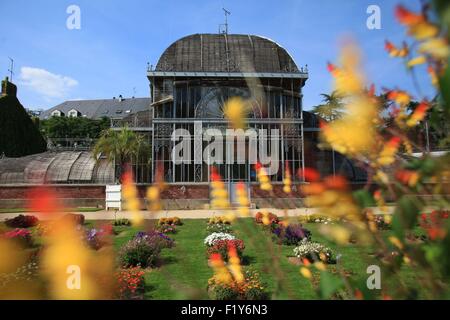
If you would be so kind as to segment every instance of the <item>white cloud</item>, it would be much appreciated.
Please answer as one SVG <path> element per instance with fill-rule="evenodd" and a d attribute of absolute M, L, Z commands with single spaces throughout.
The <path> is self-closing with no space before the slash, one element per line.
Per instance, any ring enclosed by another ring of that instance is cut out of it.
<path fill-rule="evenodd" d="M 78 81 L 74 79 L 67 76 L 60 75 L 52 73 L 44 69 L 39 68 L 27 67 L 26 66 L 21 68 L 20 72 L 20 76 L 21 84 L 30 87 L 34 91 L 42 95 L 45 99 L 59 98 L 63 98 L 67 95 L 71 88 L 78 86 Z"/>

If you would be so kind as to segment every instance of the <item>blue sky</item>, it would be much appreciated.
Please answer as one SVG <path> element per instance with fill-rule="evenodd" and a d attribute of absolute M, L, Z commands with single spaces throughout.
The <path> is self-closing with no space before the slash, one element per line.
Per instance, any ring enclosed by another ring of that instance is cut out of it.
<path fill-rule="evenodd" d="M 224 18 L 221 8 L 224 6 L 233 13 L 229 16 L 230 33 L 254 34 L 269 37 L 287 49 L 299 66 L 308 64 L 310 76 L 304 89 L 304 105 L 307 110 L 321 101 L 320 93 L 330 92 L 332 80 L 326 69 L 326 61 L 336 61 L 342 40 L 351 35 L 362 48 L 367 78 L 378 87 L 400 88 L 414 91 L 413 83 L 401 60 L 389 58 L 384 50 L 385 38 L 399 44 L 405 38 L 405 31 L 394 19 L 394 8 L 398 1 L 356 0 L 283 0 L 277 1 L 255 0 L 183 0 L 148 1 L 130 0 L 89 0 L 55 1 L 49 0 L 33 1 L 23 0 L 7 1 L 1 0 L 0 39 L 0 74 L 2 78 L 8 74 L 9 57 L 13 57 L 16 63 L 14 81 L 19 87 L 19 98 L 25 107 L 33 109 L 41 108 L 46 109 L 66 100 L 108 98 L 118 95 L 144 97 L 149 95 L 146 67 L 147 63 L 156 64 L 161 53 L 173 42 L 186 35 L 196 33 L 216 33 Z M 366 10 L 371 3 L 381 7 L 381 30 L 369 30 L 366 26 L 367 15 Z M 81 30 L 69 30 L 66 26 L 67 15 L 66 10 L 73 3 L 81 8 Z M 425 71 L 420 69 L 419 81 L 424 94 L 431 97 L 433 93 Z M 411 9 L 418 9 L 419 0 L 403 2 Z"/>

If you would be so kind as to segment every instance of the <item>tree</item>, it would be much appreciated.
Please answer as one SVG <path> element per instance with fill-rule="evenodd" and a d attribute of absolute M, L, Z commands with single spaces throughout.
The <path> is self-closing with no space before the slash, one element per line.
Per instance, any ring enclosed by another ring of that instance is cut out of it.
<path fill-rule="evenodd" d="M 110 121 L 107 117 L 97 120 L 80 117 L 52 117 L 41 121 L 40 125 L 40 129 L 43 135 L 48 138 L 91 138 L 96 139 L 101 135 L 102 131 L 108 129 L 110 126 Z"/>
<path fill-rule="evenodd" d="M 116 176 L 121 181 L 122 174 L 124 171 L 127 165 L 131 164 L 132 160 L 141 157 L 145 157 L 149 160 L 150 145 L 146 140 L 144 135 L 135 132 L 125 127 L 120 130 L 109 129 L 104 131 L 94 147 L 93 152 L 93 156 L 98 160 L 102 154 L 111 162 L 115 162 L 116 166 Z"/>
<path fill-rule="evenodd" d="M 342 97 L 339 96 L 335 90 L 330 94 L 320 94 L 323 98 L 322 100 L 323 104 L 315 106 L 312 111 L 315 114 L 319 116 L 327 121 L 332 121 L 339 118 L 343 115 L 343 106 Z"/>

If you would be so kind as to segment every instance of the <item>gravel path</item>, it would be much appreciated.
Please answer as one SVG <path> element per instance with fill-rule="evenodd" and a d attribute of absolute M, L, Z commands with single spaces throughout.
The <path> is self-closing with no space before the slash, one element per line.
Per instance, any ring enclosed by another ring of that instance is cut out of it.
<path fill-rule="evenodd" d="M 162 217 L 171 217 L 176 216 L 182 219 L 193 219 L 210 218 L 210 217 L 224 214 L 219 210 L 167 210 L 154 213 L 147 211 L 139 211 L 143 214 L 145 219 L 158 219 Z M 76 212 L 84 215 L 86 220 L 112 220 L 122 218 L 132 218 L 132 212 L 126 211 L 117 211 L 116 213 L 113 211 L 97 211 L 95 212 Z M 251 214 L 254 215 L 258 212 L 266 210 L 280 216 L 295 216 L 313 214 L 317 212 L 317 208 L 301 208 L 284 210 L 272 208 L 262 208 L 258 209 L 251 209 Z M 44 213 L 29 212 L 22 214 L 29 215 L 36 215 L 39 219 L 44 220 L 51 218 L 48 214 Z M 12 218 L 20 214 L 21 213 L 0 213 L 0 221 Z M 373 208 L 373 212 L 376 214 L 381 213 L 393 213 L 393 207 L 387 207 L 387 212 L 382 212 L 377 208 Z"/>

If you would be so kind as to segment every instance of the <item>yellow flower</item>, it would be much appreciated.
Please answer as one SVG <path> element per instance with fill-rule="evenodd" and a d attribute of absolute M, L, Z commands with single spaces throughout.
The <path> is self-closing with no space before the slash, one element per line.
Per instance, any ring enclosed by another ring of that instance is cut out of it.
<path fill-rule="evenodd" d="M 157 211 L 161 209 L 160 196 L 160 190 L 158 186 L 156 185 L 152 185 L 154 186 L 150 186 L 147 190 L 147 198 L 149 201 L 149 209 L 152 211 Z"/>
<path fill-rule="evenodd" d="M 433 58 L 438 59 L 446 60 L 449 57 L 450 53 L 449 45 L 448 45 L 447 41 L 441 38 L 434 38 L 426 41 L 422 43 L 419 47 L 419 52 L 428 54 L 432 56 Z"/>
<path fill-rule="evenodd" d="M 384 220 L 386 224 L 391 224 L 392 220 L 392 216 L 390 214 L 386 214 L 385 216 L 384 214 Z"/>
<path fill-rule="evenodd" d="M 411 25 L 409 28 L 408 33 L 414 37 L 418 40 L 423 40 L 434 37 L 439 34 L 439 29 L 436 25 L 426 22 L 428 21 L 424 21 L 419 23 Z"/>
<path fill-rule="evenodd" d="M 322 271 L 326 271 L 326 266 L 323 262 L 319 261 L 318 261 L 314 263 L 314 265 L 318 270 Z"/>
<path fill-rule="evenodd" d="M 394 236 L 390 236 L 388 239 L 391 243 L 399 249 L 403 249 L 403 244 L 398 238 Z"/>
<path fill-rule="evenodd" d="M 312 274 L 310 270 L 309 269 L 305 267 L 301 267 L 300 270 L 301 275 L 306 278 L 309 279 L 313 278 L 312 277 Z"/>
<path fill-rule="evenodd" d="M 408 68 L 412 68 L 414 66 L 426 63 L 426 59 L 425 56 L 421 55 L 412 59 L 407 62 L 407 66 Z"/>
<path fill-rule="evenodd" d="M 244 127 L 244 121 L 247 116 L 248 110 L 247 103 L 242 98 L 238 97 L 233 97 L 226 102 L 224 106 L 224 113 L 225 117 L 229 120 L 234 128 L 238 129 Z"/>

